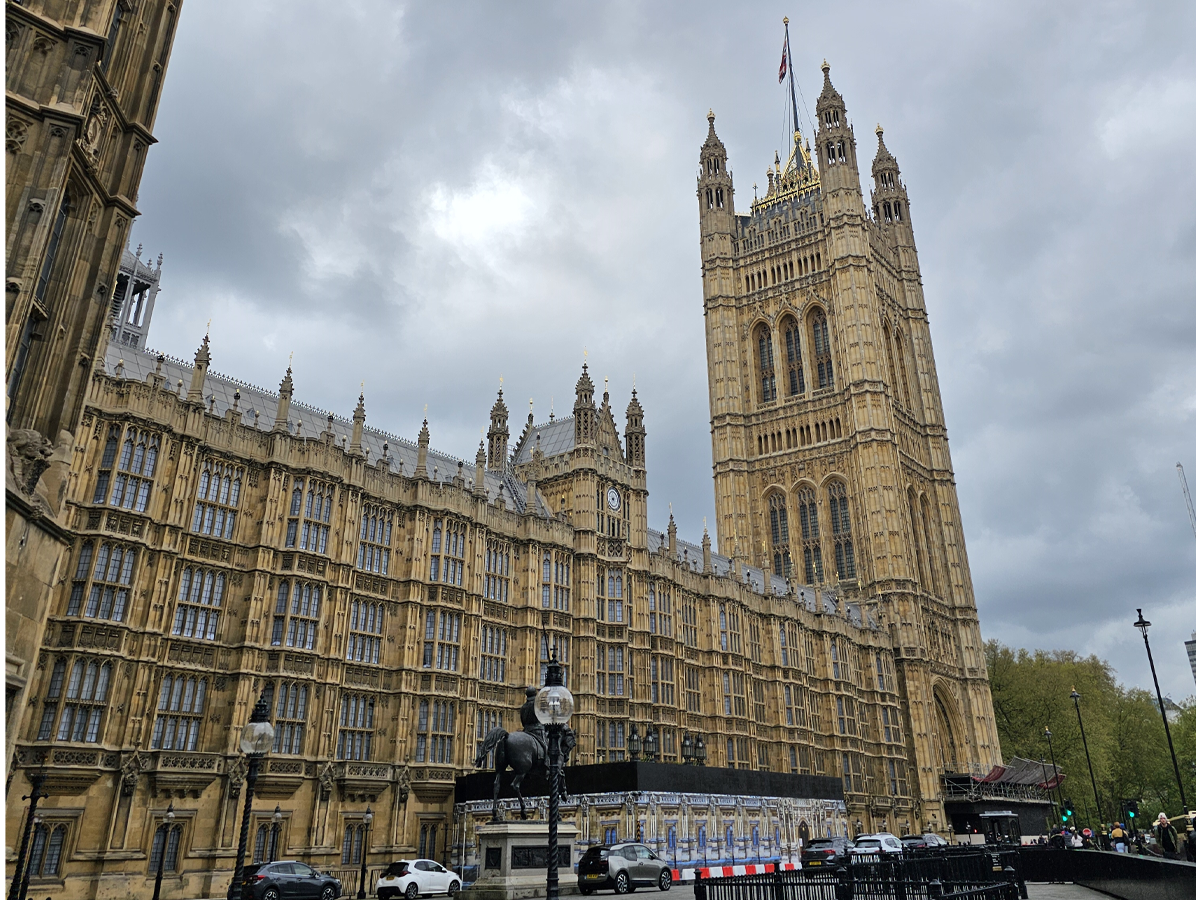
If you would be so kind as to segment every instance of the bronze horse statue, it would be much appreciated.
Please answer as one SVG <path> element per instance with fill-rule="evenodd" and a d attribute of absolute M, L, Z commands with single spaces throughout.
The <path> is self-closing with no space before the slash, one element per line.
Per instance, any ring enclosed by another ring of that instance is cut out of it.
<path fill-rule="evenodd" d="M 533 713 L 533 697 L 537 690 L 530 688 L 527 692 L 527 701 L 521 708 L 521 718 L 525 730 L 511 733 L 500 727 L 493 728 L 484 738 L 474 764 L 478 768 L 483 766 L 489 752 L 495 750 L 495 778 L 493 792 L 493 821 L 500 822 L 499 797 L 502 776 L 509 767 L 513 770 L 512 785 L 520 805 L 520 819 L 526 820 L 526 808 L 520 787 L 525 776 L 536 770 L 545 774 L 549 782 L 547 735 Z M 577 744 L 575 733 L 568 727 L 563 727 L 560 742 L 560 766 L 558 783 L 550 785 L 550 790 L 558 792 L 561 798 L 566 799 L 565 770 L 570 753 Z"/>

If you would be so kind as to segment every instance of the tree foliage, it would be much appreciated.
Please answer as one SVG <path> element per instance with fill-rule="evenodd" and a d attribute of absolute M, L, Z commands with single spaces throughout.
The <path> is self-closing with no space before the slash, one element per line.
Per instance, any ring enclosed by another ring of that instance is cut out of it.
<path fill-rule="evenodd" d="M 1006 761 L 1014 756 L 1051 762 L 1050 742 L 1043 736 L 1046 726 L 1051 730 L 1054 759 L 1067 777 L 1061 790 L 1075 803 L 1076 821 L 1094 825 L 1119 819 L 1122 799 L 1136 799 L 1139 803 L 1138 827 L 1148 827 L 1161 810 L 1172 816 L 1183 812 L 1160 713 L 1152 693 L 1116 683 L 1111 665 L 1096 656 L 1081 657 L 1072 651 L 1016 651 L 993 640 L 985 648 L 1001 751 Z M 1196 773 L 1196 699 L 1189 698 L 1170 728 L 1189 809 L 1195 809 Z M 1073 688 L 1080 693 L 1079 707 L 1095 780 L 1093 787 L 1078 718 L 1070 696 Z M 1100 811 L 1096 811 L 1095 793 L 1099 793 Z"/>

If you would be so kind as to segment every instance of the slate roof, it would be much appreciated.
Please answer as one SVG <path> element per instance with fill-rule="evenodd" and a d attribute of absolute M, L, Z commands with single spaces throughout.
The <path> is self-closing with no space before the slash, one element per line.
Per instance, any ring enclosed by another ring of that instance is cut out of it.
<path fill-rule="evenodd" d="M 542 454 L 547 458 L 570 452 L 574 446 L 575 421 L 573 415 L 562 419 L 555 419 L 541 425 L 535 425 L 524 434 L 513 455 L 513 465 L 519 465 L 530 462 L 539 437 Z"/>

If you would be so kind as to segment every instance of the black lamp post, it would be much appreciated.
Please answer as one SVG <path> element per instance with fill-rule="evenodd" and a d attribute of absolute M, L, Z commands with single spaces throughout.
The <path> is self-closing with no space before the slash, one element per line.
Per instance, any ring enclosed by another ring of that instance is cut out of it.
<path fill-rule="evenodd" d="M 629 758 L 634 761 L 638 760 L 641 756 L 642 742 L 635 725 L 631 724 L 630 732 L 627 739 L 629 751 Z"/>
<path fill-rule="evenodd" d="M 681 752 L 684 765 L 688 765 L 692 764 L 694 760 L 694 744 L 690 734 L 685 733 L 682 739 L 681 746 Z"/>
<path fill-rule="evenodd" d="M 1144 619 L 1140 607 L 1138 611 L 1138 619 L 1134 624 L 1142 633 L 1146 648 L 1166 736 L 1181 799 L 1182 809 L 1185 814 L 1189 809 L 1188 799 L 1184 790 L 1167 718 L 1153 660 L 1148 638 L 1148 630 L 1151 625 L 1149 621 Z"/>
<path fill-rule="evenodd" d="M 697 765 L 702 766 L 706 765 L 707 752 L 705 743 L 702 736 L 697 734 L 695 746 L 695 756 Z"/>
<path fill-rule="evenodd" d="M 1105 822 L 1096 785 L 1083 723 L 1079 704 L 1079 700 L 1081 696 L 1073 686 L 1070 696 L 1074 703 L 1076 711 L 1085 753 L 1085 757 L 1087 761 L 1097 810 L 1098 820 L 1101 824 Z"/>
<path fill-rule="evenodd" d="M 265 688 L 254 707 L 249 720 L 243 728 L 239 746 L 249 759 L 249 765 L 245 781 L 245 798 L 238 847 L 233 875 L 226 900 L 240 900 L 245 892 L 242 880 L 254 789 L 258 776 L 261 759 L 272 749 L 274 738 L 274 729 L 269 720 L 269 708 Z"/>
<path fill-rule="evenodd" d="M 366 900 L 367 855 L 370 825 L 373 820 L 373 814 L 369 804 L 363 817 L 364 830 L 361 857 L 360 886 L 357 896 L 357 900 Z"/>
<path fill-rule="evenodd" d="M 159 900 L 164 867 L 164 863 L 170 836 L 170 829 L 174 819 L 173 802 L 170 802 L 164 817 L 163 824 L 157 829 L 162 835 L 162 840 L 159 852 L 152 900 Z"/>
<path fill-rule="evenodd" d="M 28 776 L 32 789 L 30 794 L 22 797 L 31 801 L 27 815 L 19 852 L 17 858 L 13 878 L 7 900 L 20 900 L 27 890 L 28 874 L 27 869 L 29 844 L 37 818 L 36 813 L 38 801 L 49 796 L 41 790 L 45 782 L 45 774 L 39 771 Z"/>
<path fill-rule="evenodd" d="M 1051 756 L 1052 766 L 1055 770 L 1059 800 L 1059 807 L 1062 808 L 1062 794 L 1061 783 L 1053 749 L 1052 738 L 1052 733 L 1047 725 L 1044 730 L 1043 735 L 1048 741 Z"/>
<path fill-rule="evenodd" d="M 574 698 L 563 682 L 562 668 L 553 652 L 547 667 L 545 684 L 538 693 L 535 700 L 535 713 L 538 721 L 546 727 L 548 744 L 548 757 L 550 774 L 548 814 L 547 863 L 547 900 L 559 900 L 558 859 L 558 825 L 561 784 L 561 765 L 560 744 L 564 728 L 574 710 Z"/>
<path fill-rule="evenodd" d="M 647 733 L 644 742 L 645 758 L 650 761 L 656 761 L 658 754 L 658 732 L 653 730 L 647 729 Z"/>

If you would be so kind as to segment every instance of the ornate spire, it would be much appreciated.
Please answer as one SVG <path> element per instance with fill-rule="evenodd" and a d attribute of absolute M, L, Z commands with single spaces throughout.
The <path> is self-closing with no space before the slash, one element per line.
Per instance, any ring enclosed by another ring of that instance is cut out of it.
<path fill-rule="evenodd" d="M 711 541 L 705 524 L 702 541 L 703 563 L 703 573 L 708 574 L 713 572 L 712 561 Z"/>
<path fill-rule="evenodd" d="M 289 433 L 289 426 L 290 402 L 293 392 L 292 370 L 290 363 L 281 382 L 279 390 L 279 397 L 275 419 L 272 432 Z"/>
<path fill-rule="evenodd" d="M 476 456 L 475 461 L 474 491 L 477 496 L 486 497 L 485 470 L 487 466 L 487 458 L 485 450 L 485 442 L 481 440 Z"/>
<path fill-rule="evenodd" d="M 643 410 L 637 398 L 636 388 L 634 388 L 626 412 L 625 442 L 627 463 L 635 468 L 645 468 L 645 430 L 643 422 Z"/>
<path fill-rule="evenodd" d="M 426 464 L 430 437 L 427 420 L 428 419 L 424 419 L 418 439 L 418 459 L 414 477 L 424 479 L 428 477 Z"/>
<path fill-rule="evenodd" d="M 575 419 L 575 442 L 577 446 L 594 444 L 596 439 L 596 410 L 594 400 L 594 386 L 588 374 L 586 361 L 582 368 L 582 372 L 576 386 Z"/>
<path fill-rule="evenodd" d="M 504 470 L 508 456 L 508 440 L 509 436 L 508 421 L 509 410 L 503 400 L 503 390 L 501 386 L 490 414 L 490 424 L 487 436 L 487 466 L 490 470 L 499 471 Z"/>
<path fill-rule="evenodd" d="M 353 427 L 349 453 L 356 456 L 363 456 L 362 440 L 365 417 L 365 399 L 364 394 L 361 390 L 353 416 Z"/>
<path fill-rule="evenodd" d="M 209 342 L 209 337 L 206 333 L 200 346 L 195 355 L 193 372 L 187 396 L 189 402 L 203 403 L 203 394 L 206 375 L 210 363 Z"/>
<path fill-rule="evenodd" d="M 669 516 L 667 532 L 668 542 L 668 552 L 671 559 L 674 560 L 677 558 L 677 530 L 675 521 L 672 512 Z"/>

